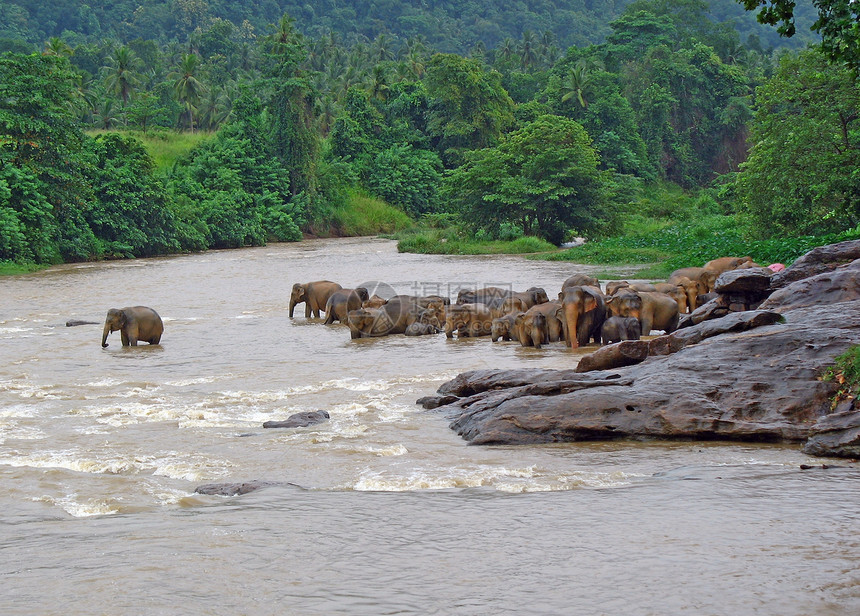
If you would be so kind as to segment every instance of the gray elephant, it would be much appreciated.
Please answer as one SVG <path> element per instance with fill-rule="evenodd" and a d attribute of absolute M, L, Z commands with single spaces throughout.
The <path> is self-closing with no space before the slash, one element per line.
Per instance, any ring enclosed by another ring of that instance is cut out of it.
<path fill-rule="evenodd" d="M 146 342 L 150 344 L 159 344 L 163 331 L 163 323 L 161 318 L 154 309 L 143 306 L 135 306 L 118 309 L 110 309 L 105 320 L 102 341 L 102 347 L 108 347 L 107 338 L 110 332 L 119 330 L 121 334 L 122 346 L 137 346 L 139 342 Z"/>
<path fill-rule="evenodd" d="M 326 303 L 325 308 L 326 317 L 324 324 L 331 324 L 337 321 L 343 323 L 347 323 L 347 316 L 348 312 L 361 308 L 364 301 L 369 300 L 369 295 L 366 287 L 360 287 L 353 289 L 340 289 L 331 294 Z"/>
<path fill-rule="evenodd" d="M 601 337 L 604 345 L 622 341 L 623 340 L 639 340 L 641 336 L 641 325 L 638 319 L 634 317 L 630 317 L 612 316 L 603 323 L 601 330 Z"/>

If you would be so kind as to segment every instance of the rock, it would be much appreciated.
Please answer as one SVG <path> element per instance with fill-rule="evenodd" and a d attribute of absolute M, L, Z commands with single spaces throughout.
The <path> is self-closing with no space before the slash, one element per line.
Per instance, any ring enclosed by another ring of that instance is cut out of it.
<path fill-rule="evenodd" d="M 829 271 L 799 280 L 774 292 L 759 307 L 763 309 L 783 311 L 823 304 L 831 304 L 860 298 L 860 258 L 848 264 Z"/>
<path fill-rule="evenodd" d="M 323 410 L 309 412 L 302 412 L 291 415 L 287 420 L 281 421 L 268 421 L 263 424 L 263 428 L 287 428 L 306 427 L 324 422 L 330 418 L 329 412 Z"/>
<path fill-rule="evenodd" d="M 860 258 L 860 240 L 851 240 L 843 242 L 815 248 L 799 258 L 788 268 L 777 273 L 771 278 L 771 289 L 779 289 L 799 280 L 834 270 L 838 267 L 849 263 Z"/>
<path fill-rule="evenodd" d="M 784 322 L 784 318 L 781 314 L 770 311 L 759 310 L 753 311 L 733 312 L 716 319 L 703 322 L 697 325 L 674 332 L 666 336 L 676 341 L 668 344 L 668 348 L 675 348 L 679 350 L 685 346 L 698 343 L 707 338 L 731 332 L 746 331 L 758 327 Z"/>
<path fill-rule="evenodd" d="M 579 373 L 597 370 L 603 370 L 632 365 L 643 361 L 648 357 L 649 349 L 649 342 L 640 340 L 628 340 L 604 346 L 580 359 L 575 371 Z"/>
<path fill-rule="evenodd" d="M 860 343 L 860 300 L 801 309 L 785 314 L 786 324 L 761 325 L 753 330 L 706 335 L 780 317 L 772 313 L 735 313 L 725 323 L 712 322 L 687 330 L 688 342 L 699 340 L 675 353 L 614 371 L 577 374 L 567 370 L 477 371 L 463 374 L 439 389 L 462 397 L 442 409 L 452 419 L 451 427 L 472 444 L 521 444 L 640 437 L 648 438 L 788 442 L 804 442 L 819 418 L 828 413 L 835 385 L 818 380 L 818 375 L 852 344 Z"/>
<path fill-rule="evenodd" d="M 810 435 L 803 449 L 804 453 L 817 456 L 860 458 L 860 413 L 853 409 L 848 411 L 833 413 L 820 418 L 816 424 L 812 427 Z"/>
<path fill-rule="evenodd" d="M 771 279 L 773 272 L 767 268 L 758 268 L 740 269 L 732 270 L 722 273 L 717 279 L 714 286 L 714 291 L 718 293 L 724 293 L 728 294 L 735 293 L 746 295 L 752 294 L 757 295 L 767 295 L 769 291 Z"/>
<path fill-rule="evenodd" d="M 695 325 L 710 319 L 720 318 L 730 312 L 725 296 L 719 293 L 717 297 L 696 308 L 692 313 L 685 315 L 679 319 L 678 330 Z"/>
<path fill-rule="evenodd" d="M 72 327 L 84 325 L 97 325 L 101 323 L 97 322 L 82 320 L 77 320 L 73 319 L 66 322 L 66 327 Z"/>
<path fill-rule="evenodd" d="M 206 484 L 199 486 L 195 489 L 195 493 L 207 495 L 228 496 L 233 496 L 246 494 L 262 488 L 281 484 L 274 482 L 255 480 L 254 481 L 235 483 L 220 483 Z"/>
<path fill-rule="evenodd" d="M 454 402 L 458 399 L 457 396 L 449 395 L 441 395 L 437 396 L 428 396 L 420 398 L 415 403 L 421 405 L 424 409 L 431 410 Z"/>

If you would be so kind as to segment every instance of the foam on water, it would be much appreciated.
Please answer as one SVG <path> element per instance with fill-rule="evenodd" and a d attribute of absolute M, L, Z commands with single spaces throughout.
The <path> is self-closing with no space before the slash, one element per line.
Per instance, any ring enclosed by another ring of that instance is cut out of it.
<path fill-rule="evenodd" d="M 410 475 L 398 476 L 376 471 L 368 471 L 353 485 L 346 488 L 358 491 L 408 491 L 475 488 L 480 487 L 492 488 L 501 492 L 517 493 L 551 491 L 560 491 L 584 488 L 597 488 L 616 487 L 628 485 L 635 477 L 624 472 L 602 473 L 572 472 L 564 476 L 540 470 L 533 466 L 522 468 L 510 468 L 482 465 L 477 467 L 458 469 L 414 469 Z"/>
<path fill-rule="evenodd" d="M 32 499 L 38 502 L 44 502 L 60 508 L 64 510 L 74 517 L 86 517 L 117 514 L 120 510 L 118 504 L 108 499 L 91 498 L 80 501 L 76 500 L 78 495 L 71 495 L 61 498 L 56 498 L 48 496 Z"/>

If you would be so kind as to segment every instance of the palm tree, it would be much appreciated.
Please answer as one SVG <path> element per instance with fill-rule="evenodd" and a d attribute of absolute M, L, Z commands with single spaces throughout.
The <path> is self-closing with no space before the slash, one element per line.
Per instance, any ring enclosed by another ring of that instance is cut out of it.
<path fill-rule="evenodd" d="M 537 36 L 530 30 L 525 30 L 522 36 L 522 40 L 520 44 L 520 48 L 521 64 L 523 68 L 527 70 L 535 65 L 538 59 L 537 44 Z"/>
<path fill-rule="evenodd" d="M 498 49 L 498 54 L 502 60 L 506 62 L 510 60 L 513 56 L 516 49 L 516 45 L 512 38 L 506 37 Z"/>
<path fill-rule="evenodd" d="M 111 130 L 119 120 L 118 116 L 114 113 L 114 99 L 110 98 L 104 98 L 96 107 L 94 117 L 94 124 L 99 128 L 107 130 Z"/>
<path fill-rule="evenodd" d="M 194 54 L 184 54 L 178 67 L 169 77 L 173 82 L 173 88 L 179 102 L 184 104 L 188 118 L 188 125 L 191 131 L 194 132 L 194 113 L 201 96 L 206 92 L 206 88 L 197 78 L 195 74 L 199 64 L 199 57 Z"/>
<path fill-rule="evenodd" d="M 105 70 L 106 74 L 105 84 L 108 89 L 121 97 L 123 105 L 127 104 L 133 90 L 139 85 L 141 77 L 139 71 L 142 63 L 133 50 L 124 45 L 116 48 L 106 60 Z"/>
<path fill-rule="evenodd" d="M 59 37 L 50 37 L 46 43 L 42 54 L 48 56 L 53 56 L 70 57 L 75 51 Z"/>
<path fill-rule="evenodd" d="M 372 69 L 371 73 L 368 77 L 369 81 L 369 91 L 371 98 L 373 98 L 384 101 L 387 99 L 390 88 L 388 84 L 388 75 L 385 66 L 381 64 L 377 64 Z"/>
<path fill-rule="evenodd" d="M 591 84 L 591 80 L 587 62 L 583 59 L 579 59 L 569 72 L 566 81 L 563 85 L 564 93 L 560 101 L 565 102 L 575 97 L 583 108 L 587 109 L 588 103 L 586 96 L 586 91 Z"/>
<path fill-rule="evenodd" d="M 373 52 L 372 57 L 377 62 L 381 62 L 393 59 L 395 55 L 391 49 L 391 44 L 388 38 L 384 33 L 380 33 L 373 42 Z"/>

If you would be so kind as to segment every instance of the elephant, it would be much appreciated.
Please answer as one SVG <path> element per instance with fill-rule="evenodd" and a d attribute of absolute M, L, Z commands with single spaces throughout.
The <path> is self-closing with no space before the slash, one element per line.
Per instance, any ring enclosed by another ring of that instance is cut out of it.
<path fill-rule="evenodd" d="M 504 340 L 519 340 L 519 335 L 515 327 L 517 317 L 524 312 L 518 311 L 505 314 L 492 320 L 491 327 L 491 341 Z"/>
<path fill-rule="evenodd" d="M 579 285 L 565 288 L 559 295 L 562 304 L 563 312 L 564 338 L 568 346 L 575 348 L 588 344 L 592 339 L 599 344 L 601 327 L 606 317 L 606 306 L 603 293 L 596 287 Z"/>
<path fill-rule="evenodd" d="M 363 308 L 378 308 L 385 304 L 389 301 L 377 295 L 371 295 L 369 299 L 363 302 L 362 305 Z"/>
<path fill-rule="evenodd" d="M 441 330 L 435 326 L 429 323 L 424 323 L 416 321 L 408 326 L 405 332 L 404 332 L 406 336 L 412 336 L 431 335 L 439 333 Z"/>
<path fill-rule="evenodd" d="M 716 280 L 716 275 L 700 267 L 689 267 L 676 270 L 668 277 L 668 282 L 678 284 L 681 277 L 685 277 L 697 284 L 697 295 L 707 293 L 713 290 L 713 286 Z"/>
<path fill-rule="evenodd" d="M 612 295 L 620 289 L 625 288 L 630 288 L 630 283 L 625 280 L 623 281 L 611 281 L 606 283 L 605 292 L 606 295 Z"/>
<path fill-rule="evenodd" d="M 328 299 L 334 292 L 342 289 L 341 285 L 327 280 L 304 283 L 297 283 L 293 285 L 291 295 L 289 307 L 289 317 L 293 319 L 294 309 L 296 305 L 303 302 L 306 304 L 305 309 L 305 317 L 310 318 L 312 314 L 315 318 L 320 318 L 320 310 L 325 311 L 325 307 Z"/>
<path fill-rule="evenodd" d="M 563 312 L 562 305 L 557 302 L 550 302 L 534 306 L 524 313 L 517 315 L 515 321 L 515 330 L 522 346 L 533 346 L 540 349 L 542 344 L 557 341 L 564 338 Z"/>
<path fill-rule="evenodd" d="M 613 316 L 636 317 L 641 323 L 641 336 L 648 336 L 652 329 L 658 329 L 670 334 L 677 329 L 679 320 L 678 304 L 672 298 L 660 293 L 644 292 L 637 292 L 626 290 L 622 290 L 606 299 L 606 305 L 610 310 Z"/>
<path fill-rule="evenodd" d="M 600 288 L 599 282 L 597 278 L 585 274 L 577 273 L 566 279 L 562 285 L 562 290 L 568 287 L 579 286 L 587 286 Z"/>
<path fill-rule="evenodd" d="M 692 311 L 689 307 L 690 304 L 687 290 L 679 284 L 667 283 L 658 283 L 654 285 L 655 291 L 668 296 L 675 300 L 678 305 L 679 313 L 684 314 Z M 691 288 L 695 289 L 695 285 L 691 282 Z M 634 288 L 633 290 L 639 291 L 640 289 Z M 695 297 L 692 304 L 695 305 Z"/>
<path fill-rule="evenodd" d="M 521 297 L 513 296 L 505 299 L 499 303 L 494 302 L 488 305 L 493 313 L 494 318 L 500 317 L 511 313 L 524 312 L 528 310 L 531 306 Z"/>
<path fill-rule="evenodd" d="M 137 346 L 139 342 L 146 342 L 150 344 L 159 344 L 163 331 L 163 323 L 161 318 L 154 309 L 143 306 L 136 306 L 119 309 L 112 309 L 108 310 L 104 326 L 102 341 L 102 348 L 109 346 L 106 340 L 110 332 L 120 330 L 121 334 L 122 346 Z"/>
<path fill-rule="evenodd" d="M 367 337 L 378 337 L 395 334 L 420 335 L 440 332 L 439 323 L 432 311 L 408 302 L 390 301 L 378 308 L 368 308 L 364 307 L 349 311 L 346 319 L 352 339 Z"/>
<path fill-rule="evenodd" d="M 522 301 L 526 308 L 526 310 L 536 305 L 550 302 L 546 290 L 539 287 L 531 287 L 523 292 L 512 293 L 511 298 L 516 298 Z"/>
<path fill-rule="evenodd" d="M 331 294 L 327 301 L 324 309 L 326 314 L 325 324 L 331 324 L 338 320 L 342 323 L 346 323 L 347 319 L 347 312 L 361 308 L 363 302 L 369 299 L 368 290 L 362 286 L 355 289 L 340 289 Z"/>
<path fill-rule="evenodd" d="M 713 274 L 715 280 L 723 273 L 737 268 L 746 263 L 751 263 L 753 260 L 751 256 L 747 256 L 743 257 L 723 257 L 709 261 L 702 268 Z M 714 290 L 711 287 L 709 291 Z"/>
<path fill-rule="evenodd" d="M 395 295 L 388 302 L 400 301 L 414 304 L 420 307 L 433 311 L 439 323 L 439 327 L 441 327 L 441 323 L 445 321 L 445 307 L 450 305 L 450 299 L 439 295 L 418 296 L 406 295 Z"/>
<path fill-rule="evenodd" d="M 504 299 L 514 294 L 511 290 L 498 287 L 486 287 L 476 290 L 469 290 L 461 289 L 458 293 L 456 304 L 468 304 L 479 303 L 486 304 L 497 298 Z"/>
<path fill-rule="evenodd" d="M 622 341 L 623 340 L 639 340 L 641 336 L 641 325 L 638 319 L 634 317 L 628 317 L 612 316 L 603 323 L 601 330 L 601 337 L 604 345 Z"/>
<path fill-rule="evenodd" d="M 492 330 L 492 314 L 488 306 L 482 303 L 453 304 L 446 308 L 445 332 L 447 338 L 453 338 L 454 332 L 460 337 L 472 337 L 490 335 Z"/>

